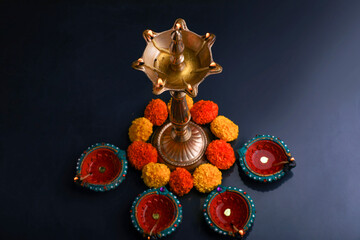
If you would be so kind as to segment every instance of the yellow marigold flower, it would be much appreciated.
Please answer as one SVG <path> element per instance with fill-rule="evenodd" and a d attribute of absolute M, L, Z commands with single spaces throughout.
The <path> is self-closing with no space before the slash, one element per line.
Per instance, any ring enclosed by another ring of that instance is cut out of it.
<path fill-rule="evenodd" d="M 151 135 L 153 131 L 152 128 L 153 128 L 153 124 L 147 119 L 143 117 L 139 118 L 138 118 L 133 121 L 131 126 L 130 126 L 128 134 L 131 142 L 138 141 L 142 141 L 146 142 L 149 138 Z"/>
<path fill-rule="evenodd" d="M 193 179 L 195 188 L 200 192 L 205 193 L 209 192 L 216 188 L 217 186 L 221 184 L 222 178 L 222 174 L 220 170 L 215 166 L 211 164 L 203 164 L 198 167 L 195 170 L 193 174 Z"/>
<path fill-rule="evenodd" d="M 211 123 L 210 128 L 213 134 L 217 137 L 227 142 L 233 141 L 233 140 L 237 139 L 238 135 L 238 126 L 229 119 L 223 116 L 217 116 Z"/>
<path fill-rule="evenodd" d="M 186 99 L 187 105 L 190 111 L 191 107 L 192 108 L 194 103 L 193 100 L 190 96 L 186 95 Z M 170 113 L 172 98 L 171 98 L 168 103 L 167 105 L 168 109 L 169 114 Z"/>
<path fill-rule="evenodd" d="M 164 164 L 158 163 L 153 163 L 151 162 L 144 166 L 142 170 L 142 176 L 141 176 L 144 182 L 148 187 L 153 188 L 157 188 L 163 186 L 164 186 L 169 182 L 171 173 L 169 168 Z"/>

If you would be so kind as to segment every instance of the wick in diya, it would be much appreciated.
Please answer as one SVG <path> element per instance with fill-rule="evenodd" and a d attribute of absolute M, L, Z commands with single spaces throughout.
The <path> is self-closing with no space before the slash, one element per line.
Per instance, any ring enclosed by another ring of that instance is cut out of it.
<path fill-rule="evenodd" d="M 231 225 L 234 230 L 239 233 L 241 237 L 244 235 L 244 231 L 241 229 L 239 230 L 233 222 L 233 221 L 229 220 L 231 221 Z M 226 217 L 230 217 L 231 215 L 231 210 L 230 208 L 226 208 L 224 212 L 223 213 L 224 216 Z M 220 196 L 221 196 L 222 201 L 227 200 L 226 198 L 224 199 L 221 193 L 222 189 L 221 187 L 218 187 L 217 190 L 218 191 Z M 231 198 L 232 200 L 234 199 L 232 198 Z"/>
<path fill-rule="evenodd" d="M 260 162 L 263 164 L 267 164 L 269 160 L 269 158 L 265 156 L 263 156 L 260 158 Z M 283 161 L 279 162 L 272 164 L 272 166 L 276 166 L 286 164 L 289 162 L 287 161 Z"/>

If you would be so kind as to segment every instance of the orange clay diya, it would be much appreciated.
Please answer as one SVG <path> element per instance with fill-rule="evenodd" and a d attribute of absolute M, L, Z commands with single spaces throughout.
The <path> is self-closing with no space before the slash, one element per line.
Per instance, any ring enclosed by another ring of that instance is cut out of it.
<path fill-rule="evenodd" d="M 296 166 L 295 160 L 292 156 L 288 147 L 283 141 L 276 137 L 268 135 L 257 135 L 256 137 L 248 141 L 242 148 L 238 150 L 240 157 L 239 161 L 242 169 L 246 175 L 255 180 L 265 182 L 270 182 L 275 181 L 283 177 L 288 171 Z"/>
<path fill-rule="evenodd" d="M 212 191 L 207 198 L 203 206 L 204 217 L 206 221 L 214 231 L 219 233 L 219 234 L 237 237 L 243 237 L 249 230 L 254 222 L 255 214 L 255 206 L 253 201 L 247 193 L 240 189 L 233 187 L 218 186 L 216 190 Z"/>
<path fill-rule="evenodd" d="M 128 166 L 127 165 L 126 155 L 125 151 L 121 150 L 117 147 L 111 144 L 107 143 L 98 143 L 93 145 L 81 154 L 81 157 L 78 159 L 76 177 L 75 175 L 74 181 L 82 186 L 95 191 L 105 191 L 116 188 L 125 178 L 127 171 Z"/>
<path fill-rule="evenodd" d="M 145 237 L 149 239 L 154 239 L 168 235 L 175 231 L 181 222 L 182 218 L 182 207 L 179 201 L 174 194 L 168 191 L 165 187 L 154 189 L 150 189 L 144 192 L 137 197 L 133 203 L 130 211 L 131 215 L 131 219 L 132 223 L 137 230 Z"/>

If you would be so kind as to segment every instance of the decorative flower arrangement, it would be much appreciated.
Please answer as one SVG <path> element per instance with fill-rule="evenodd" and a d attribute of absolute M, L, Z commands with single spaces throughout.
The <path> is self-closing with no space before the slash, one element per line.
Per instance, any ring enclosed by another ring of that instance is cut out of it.
<path fill-rule="evenodd" d="M 215 136 L 228 142 L 235 140 L 238 136 L 238 126 L 229 119 L 223 116 L 218 116 L 211 122 L 210 127 L 210 128 L 212 132 Z"/>
<path fill-rule="evenodd" d="M 181 221 L 181 205 L 174 195 L 183 196 L 189 193 L 193 187 L 201 193 L 210 193 L 205 201 L 203 208 L 205 219 L 212 229 L 223 235 L 243 238 L 252 225 L 255 217 L 254 203 L 247 193 L 237 188 L 221 186 L 222 180 L 222 171 L 232 167 L 236 159 L 234 150 L 229 142 L 235 140 L 238 136 L 238 126 L 229 119 L 223 116 L 218 116 L 218 105 L 211 101 L 200 101 L 194 104 L 191 110 L 193 120 L 200 125 L 210 123 L 210 130 L 219 139 L 211 141 L 205 152 L 206 159 L 210 162 L 198 166 L 192 174 L 184 168 L 177 168 L 171 172 L 168 166 L 161 163 L 157 163 L 159 155 L 156 148 L 150 143 L 145 142 L 151 137 L 153 130 L 153 125 L 160 126 L 165 122 L 168 116 L 168 106 L 171 106 L 171 100 L 167 106 L 161 99 L 150 100 L 144 112 L 144 117 L 135 119 L 129 129 L 129 137 L 132 142 L 127 149 L 128 160 L 135 169 L 143 171 L 141 177 L 147 187 L 151 188 L 135 199 L 131 212 L 132 221 L 136 229 L 149 239 L 153 237 L 162 237 L 172 233 L 177 228 Z M 240 164 L 242 169 L 247 175 L 255 180 L 270 182 L 281 178 L 288 169 L 297 166 L 289 150 L 282 140 L 269 135 L 259 135 L 245 144 L 238 152 L 240 156 Z M 77 174 L 74 180 L 94 191 L 105 191 L 114 188 L 120 184 L 125 177 L 127 169 L 127 164 L 125 152 L 112 145 L 103 143 L 94 145 L 82 154 L 77 167 Z M 257 159 L 252 157 L 257 149 L 265 149 L 272 155 L 276 155 L 276 163 L 272 162 L 267 163 L 270 157 L 263 156 Z M 137 221 L 137 210 L 145 207 L 155 209 L 156 212 L 147 211 L 146 221 Z M 267 169 L 257 169 L 256 163 L 260 161 L 265 166 L 271 166 Z M 217 211 L 219 205 L 228 207 L 223 211 Z M 248 214 L 242 216 L 243 209 L 248 209 Z M 187 97 L 188 105 L 192 105 L 192 99 Z M 169 184 L 171 192 L 166 191 L 166 184 Z M 97 160 L 94 164 L 95 155 Z"/>
<path fill-rule="evenodd" d="M 193 121 L 198 124 L 207 124 L 211 122 L 215 119 L 218 114 L 218 105 L 212 101 L 208 101 L 200 100 L 194 104 L 190 111 L 192 118 Z"/>
<path fill-rule="evenodd" d="M 156 126 L 161 126 L 166 120 L 168 116 L 168 112 L 167 107 L 165 102 L 160 99 L 152 99 L 145 109 L 144 113 L 144 117 L 150 120 L 151 123 Z"/>
<path fill-rule="evenodd" d="M 177 195 L 182 196 L 190 192 L 190 191 L 193 187 L 193 178 L 190 172 L 183 168 L 176 168 L 171 174 L 169 183 L 171 191 Z"/>
<path fill-rule="evenodd" d="M 193 174 L 195 188 L 200 192 L 205 193 L 207 193 L 213 190 L 219 185 L 221 184 L 222 180 L 222 174 L 220 170 L 215 166 L 211 164 L 203 164 L 198 167 L 195 170 Z"/>
<path fill-rule="evenodd" d="M 135 167 L 135 169 L 140 170 L 147 164 L 153 162 L 151 163 L 155 163 L 157 162 L 158 154 L 156 148 L 151 145 L 150 143 L 146 143 L 141 141 L 135 141 L 128 147 L 127 152 L 128 159 L 131 165 Z"/>
<path fill-rule="evenodd" d="M 211 163 L 217 167 L 222 170 L 228 169 L 234 164 L 236 159 L 234 151 L 230 144 L 225 141 L 220 139 L 221 140 L 215 140 L 210 143 L 207 148 L 206 153 L 206 157 L 210 162 Z"/>
<path fill-rule="evenodd" d="M 177 168 L 171 173 L 169 168 L 163 164 L 157 163 L 158 155 L 157 149 L 150 144 L 145 142 L 151 137 L 153 125 L 160 126 L 165 122 L 168 116 L 168 110 L 171 106 L 171 99 L 167 105 L 161 99 L 154 99 L 149 102 L 144 112 L 144 116 L 134 120 L 129 130 L 129 135 L 130 139 L 133 143 L 128 147 L 127 153 L 130 164 L 137 170 L 142 170 L 142 178 L 145 184 L 151 188 L 156 188 L 164 186 L 169 183 L 170 190 L 178 196 L 182 196 L 189 193 L 194 186 L 199 192 L 206 193 L 211 191 L 221 184 L 222 176 L 221 170 L 229 169 L 235 163 L 235 154 L 233 149 L 228 142 L 236 139 L 238 135 L 238 126 L 224 116 L 218 116 L 219 109 L 217 104 L 211 101 L 200 100 L 194 104 L 192 98 L 186 95 L 186 100 L 192 116 L 192 120 L 199 124 L 206 124 L 210 123 L 210 127 L 213 134 L 220 139 L 212 141 L 208 146 L 205 155 L 210 163 L 201 165 L 194 171 L 193 175 L 184 168 Z"/>
<path fill-rule="evenodd" d="M 170 169 L 164 164 L 151 162 L 143 167 L 142 172 L 142 176 L 141 176 L 144 182 L 148 187 L 153 188 L 158 188 L 162 186 L 164 186 L 169 182 L 170 178 Z"/>
<path fill-rule="evenodd" d="M 150 120 L 146 119 L 148 118 L 140 117 L 142 118 L 138 118 L 133 121 L 132 124 L 129 129 L 129 137 L 131 142 L 138 141 L 142 141 L 146 142 L 149 138 L 151 135 L 153 131 L 153 125 Z"/>

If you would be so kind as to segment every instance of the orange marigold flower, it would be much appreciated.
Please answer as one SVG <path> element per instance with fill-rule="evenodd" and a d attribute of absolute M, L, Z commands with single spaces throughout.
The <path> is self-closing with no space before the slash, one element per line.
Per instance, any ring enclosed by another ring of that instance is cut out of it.
<path fill-rule="evenodd" d="M 209 192 L 216 188 L 217 186 L 221 184 L 222 178 L 222 174 L 220 170 L 215 166 L 211 164 L 203 164 L 196 168 L 193 174 L 194 187 L 200 192 L 205 193 Z"/>
<path fill-rule="evenodd" d="M 165 102 L 160 99 L 154 99 L 150 101 L 150 102 L 147 106 L 144 113 L 144 117 L 150 120 L 150 121 L 153 125 L 160 126 L 165 122 L 168 116 L 168 112 L 167 107 Z"/>
<path fill-rule="evenodd" d="M 191 109 L 192 108 L 194 103 L 193 104 L 193 100 L 190 96 L 186 95 L 186 99 L 187 105 L 190 111 Z M 168 109 L 169 114 L 170 113 L 172 98 L 171 98 L 168 103 L 167 105 Z"/>
<path fill-rule="evenodd" d="M 133 121 L 131 126 L 130 126 L 128 134 L 131 142 L 138 141 L 147 141 L 151 135 L 153 131 L 152 129 L 153 125 L 147 118 L 141 117 L 142 118 L 138 118 Z"/>
<path fill-rule="evenodd" d="M 135 141 L 128 147 L 127 152 L 127 154 L 130 164 L 136 168 L 137 170 L 141 170 L 145 165 L 151 162 L 156 163 L 157 161 L 158 154 L 156 148 L 151 145 L 150 143 L 146 143 L 141 141 Z"/>
<path fill-rule="evenodd" d="M 200 100 L 194 104 L 191 110 L 190 110 L 192 118 L 193 121 L 198 124 L 206 124 L 211 122 L 215 119 L 218 114 L 218 105 L 212 101 L 208 101 Z"/>
<path fill-rule="evenodd" d="M 171 174 L 169 183 L 171 191 L 175 193 L 176 195 L 181 196 L 182 196 L 190 192 L 190 191 L 193 187 L 193 180 L 192 176 L 189 171 L 183 168 L 176 168 Z"/>
<path fill-rule="evenodd" d="M 234 151 L 231 145 L 225 141 L 223 140 L 213 140 L 208 146 L 205 154 L 206 154 L 207 159 L 218 168 L 223 170 L 228 169 L 234 164 L 236 159 Z"/>
<path fill-rule="evenodd" d="M 157 188 L 163 186 L 164 186 L 169 182 L 170 176 L 170 170 L 165 164 L 157 163 L 150 163 L 146 165 L 145 165 L 143 169 L 142 170 L 142 177 L 144 182 L 148 187 L 153 188 Z"/>
<path fill-rule="evenodd" d="M 217 137 L 226 141 L 227 142 L 237 139 L 238 135 L 238 126 L 229 119 L 223 116 L 218 116 L 212 122 L 210 126 L 210 128 L 213 134 Z"/>

